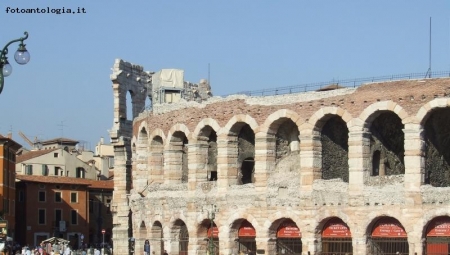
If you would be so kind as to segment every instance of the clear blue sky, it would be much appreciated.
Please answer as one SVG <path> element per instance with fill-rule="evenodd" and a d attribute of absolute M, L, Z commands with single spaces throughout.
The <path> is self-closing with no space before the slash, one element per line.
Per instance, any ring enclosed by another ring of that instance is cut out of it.
<path fill-rule="evenodd" d="M 14 139 L 26 145 L 16 132 L 21 131 L 31 138 L 49 139 L 62 136 L 83 141 L 92 149 L 102 136 L 109 142 L 108 130 L 113 125 L 113 95 L 109 77 L 114 60 L 118 58 L 141 65 L 148 71 L 157 71 L 164 68 L 185 69 L 185 80 L 196 82 L 208 76 L 209 63 L 212 89 L 215 95 L 230 94 L 234 92 L 326 81 L 428 71 L 429 53 L 429 19 L 432 18 L 432 71 L 450 71 L 450 0 L 366 0 L 362 1 L 240 0 L 158 0 L 54 0 L 1 0 L 0 5 L 1 47 L 11 40 L 22 36 L 24 31 L 30 32 L 26 43 L 32 59 L 27 65 L 20 66 L 14 62 L 13 56 L 18 44 L 9 47 L 9 58 L 13 68 L 13 74 L 6 78 L 3 92 L 0 96 L 0 133 L 5 134 L 12 130 Z M 18 14 L 6 13 L 6 7 L 17 8 L 85 8 L 87 14 Z"/>

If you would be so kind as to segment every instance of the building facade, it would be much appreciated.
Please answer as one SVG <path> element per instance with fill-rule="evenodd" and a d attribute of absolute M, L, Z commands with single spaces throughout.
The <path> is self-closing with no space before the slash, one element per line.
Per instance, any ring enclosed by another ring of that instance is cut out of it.
<path fill-rule="evenodd" d="M 16 212 L 17 217 L 24 219 L 16 223 L 16 231 L 15 240 L 22 245 L 27 245 L 34 246 L 39 245 L 42 241 L 51 237 L 59 237 L 70 241 L 70 244 L 73 249 L 78 249 L 85 245 L 89 247 L 101 242 L 98 238 L 101 233 L 101 229 L 111 229 L 112 217 L 107 215 L 106 209 L 97 209 L 100 208 L 108 208 L 107 199 L 111 199 L 113 187 L 113 181 L 100 181 L 57 176 L 17 175 L 16 180 L 17 193 Z M 105 202 L 97 198 L 103 196 Z M 101 217 L 101 225 L 97 224 Z"/>
<path fill-rule="evenodd" d="M 16 196 L 15 189 L 16 189 L 14 180 L 15 176 L 16 158 L 16 153 L 22 146 L 9 137 L 5 137 L 0 134 L 0 168 L 2 173 L 0 176 L 0 181 L 1 185 L 0 192 L 0 196 L 2 199 L 2 203 L 0 203 L 0 216 L 2 221 L 7 221 L 7 233 L 0 233 L 0 243 L 4 243 L 6 241 L 5 236 L 13 237 L 15 234 L 15 227 L 16 219 L 15 210 Z"/>
<path fill-rule="evenodd" d="M 115 251 L 125 255 L 128 251 L 130 237 L 135 238 L 136 251 L 141 251 L 145 240 L 149 240 L 157 255 L 166 250 L 171 254 L 240 254 L 252 250 L 259 254 L 398 254 L 448 254 L 450 245 L 450 126 L 450 78 L 406 80 L 365 84 L 357 88 L 343 88 L 286 95 L 255 97 L 237 95 L 224 98 L 213 98 L 200 102 L 188 101 L 175 104 L 153 104 L 152 109 L 139 113 L 136 109 L 143 109 L 149 79 L 142 79 L 150 72 L 144 72 L 142 67 L 117 60 L 112 76 L 114 99 L 114 122 L 111 133 L 115 154 L 115 188 L 113 198 L 113 237 Z M 128 106 L 133 108 L 132 121 L 124 115 Z M 131 94 L 132 102 L 131 106 L 125 100 L 127 92 Z"/>
<path fill-rule="evenodd" d="M 96 180 L 100 174 L 100 172 L 95 166 L 93 159 L 93 153 L 90 151 L 90 156 L 86 157 L 85 162 L 82 157 L 85 153 L 81 154 L 76 151 L 69 151 L 66 149 L 60 147 L 60 148 L 33 150 L 17 156 L 16 168 L 18 174 L 44 176 L 60 176 Z"/>

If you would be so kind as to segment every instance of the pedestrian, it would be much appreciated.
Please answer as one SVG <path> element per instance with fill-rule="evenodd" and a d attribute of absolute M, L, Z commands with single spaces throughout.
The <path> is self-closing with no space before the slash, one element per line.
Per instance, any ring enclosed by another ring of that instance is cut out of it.
<path fill-rule="evenodd" d="M 150 247 L 149 240 L 145 240 L 144 249 L 144 255 L 150 255 Z"/>
<path fill-rule="evenodd" d="M 165 249 L 163 255 L 168 255 L 167 251 Z"/>

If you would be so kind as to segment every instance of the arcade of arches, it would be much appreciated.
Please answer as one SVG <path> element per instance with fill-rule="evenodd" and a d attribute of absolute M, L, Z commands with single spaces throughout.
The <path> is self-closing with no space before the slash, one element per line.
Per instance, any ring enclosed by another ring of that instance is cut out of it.
<path fill-rule="evenodd" d="M 130 140 L 117 138 L 115 145 L 115 188 L 113 204 L 115 224 L 113 231 L 115 250 L 126 252 L 127 243 L 122 241 L 132 236 L 136 238 L 137 251 L 141 251 L 145 240 L 149 240 L 156 255 L 167 249 L 169 254 L 217 254 L 226 255 L 245 253 L 251 250 L 259 254 L 316 254 L 327 255 L 402 254 L 441 255 L 449 253 L 450 239 L 450 101 L 447 96 L 450 92 L 450 78 L 370 84 L 358 88 L 323 92 L 305 99 L 301 93 L 297 95 L 254 98 L 218 99 L 211 103 L 201 103 L 202 107 L 187 105 L 142 114 L 135 117 L 131 126 L 121 129 L 118 121 L 117 133 L 131 131 Z M 127 214 L 130 209 L 134 215 L 129 225 Z"/>

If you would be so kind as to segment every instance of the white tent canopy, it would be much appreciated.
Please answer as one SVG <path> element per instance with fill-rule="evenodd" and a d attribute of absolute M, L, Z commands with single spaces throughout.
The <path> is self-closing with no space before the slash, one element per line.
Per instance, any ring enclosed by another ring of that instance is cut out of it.
<path fill-rule="evenodd" d="M 44 240 L 40 243 L 44 244 L 49 243 L 53 244 L 57 243 L 58 244 L 68 244 L 70 241 L 60 238 L 55 237 L 51 237 L 51 238 Z"/>

